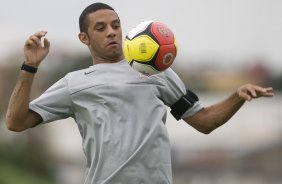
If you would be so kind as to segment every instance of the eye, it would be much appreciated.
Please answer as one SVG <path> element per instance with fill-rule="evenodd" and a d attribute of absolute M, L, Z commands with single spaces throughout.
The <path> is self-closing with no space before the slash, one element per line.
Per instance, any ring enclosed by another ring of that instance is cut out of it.
<path fill-rule="evenodd" d="M 115 23 L 114 21 L 112 25 L 113 29 L 119 29 L 120 27 L 120 22 L 119 21 L 115 21 Z"/>
<path fill-rule="evenodd" d="M 100 32 L 104 30 L 105 28 L 104 24 L 100 23 L 99 23 L 95 25 L 94 29 Z"/>
<path fill-rule="evenodd" d="M 119 23 L 118 25 L 114 25 L 114 29 L 116 29 L 120 28 L 120 27 Z"/>
<path fill-rule="evenodd" d="M 104 29 L 104 27 L 102 26 L 97 26 L 96 29 L 98 31 L 103 31 Z"/>

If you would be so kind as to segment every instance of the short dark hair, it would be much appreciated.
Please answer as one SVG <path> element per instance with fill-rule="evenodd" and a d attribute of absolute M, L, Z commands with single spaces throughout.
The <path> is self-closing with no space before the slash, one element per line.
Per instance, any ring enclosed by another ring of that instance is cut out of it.
<path fill-rule="evenodd" d="M 103 3 L 97 2 L 98 3 L 94 3 L 86 7 L 81 14 L 79 18 L 79 24 L 80 32 L 85 32 L 87 33 L 88 26 L 88 22 L 87 15 L 91 13 L 98 11 L 96 10 L 107 9 L 115 11 L 112 7 L 108 5 Z"/>

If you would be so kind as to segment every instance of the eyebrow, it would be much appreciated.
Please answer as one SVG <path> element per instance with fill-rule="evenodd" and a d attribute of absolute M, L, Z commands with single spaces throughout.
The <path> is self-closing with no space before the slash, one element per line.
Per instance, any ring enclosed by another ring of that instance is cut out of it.
<path fill-rule="evenodd" d="M 99 21 L 97 22 L 96 22 L 94 26 L 102 24 L 106 24 L 105 23 L 104 21 Z M 120 19 L 116 18 L 118 19 L 114 19 L 114 20 L 110 22 L 113 23 L 118 23 L 116 22 L 120 23 Z"/>
<path fill-rule="evenodd" d="M 116 23 L 116 22 L 120 23 L 120 19 L 119 18 L 112 21 L 112 22 Z"/>

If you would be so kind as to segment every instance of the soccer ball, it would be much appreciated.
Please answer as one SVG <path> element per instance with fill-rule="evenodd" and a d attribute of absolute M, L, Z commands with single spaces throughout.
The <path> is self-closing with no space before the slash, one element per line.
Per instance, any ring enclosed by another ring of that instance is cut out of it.
<path fill-rule="evenodd" d="M 160 22 L 152 21 L 144 21 L 139 24 L 131 30 L 129 31 L 124 40 L 124 45 L 123 50 L 125 58 L 130 65 L 136 70 L 146 75 L 151 75 L 159 73 L 165 70 L 170 67 L 174 60 L 176 56 L 177 52 L 177 46 L 175 38 L 173 33 L 167 26 Z"/>

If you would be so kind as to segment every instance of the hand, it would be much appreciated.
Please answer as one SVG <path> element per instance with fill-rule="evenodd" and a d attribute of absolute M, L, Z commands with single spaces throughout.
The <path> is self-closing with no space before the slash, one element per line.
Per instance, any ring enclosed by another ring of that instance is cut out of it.
<path fill-rule="evenodd" d="M 45 37 L 43 46 L 41 43 L 41 39 L 48 33 L 45 31 L 40 31 L 29 37 L 29 38 L 25 43 L 24 47 L 25 63 L 30 66 L 37 67 L 38 67 L 41 62 L 47 55 L 49 51 L 50 43 Z"/>
<path fill-rule="evenodd" d="M 272 97 L 273 95 L 273 89 L 272 87 L 264 88 L 260 86 L 250 84 L 246 84 L 246 85 L 241 86 L 237 91 L 238 96 L 242 99 L 250 101 L 254 98 L 265 97 Z"/>

